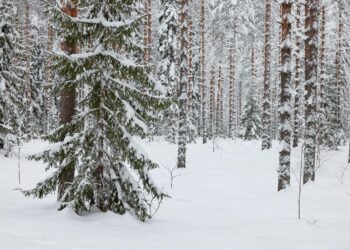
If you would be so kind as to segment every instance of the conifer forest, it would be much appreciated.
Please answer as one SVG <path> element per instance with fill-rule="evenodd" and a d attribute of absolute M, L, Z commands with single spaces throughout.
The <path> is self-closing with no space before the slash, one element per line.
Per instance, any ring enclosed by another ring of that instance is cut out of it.
<path fill-rule="evenodd" d="M 345 0 L 0 0 L 0 250 L 107 250 L 112 249 L 135 250 L 350 250 L 350 2 Z"/>

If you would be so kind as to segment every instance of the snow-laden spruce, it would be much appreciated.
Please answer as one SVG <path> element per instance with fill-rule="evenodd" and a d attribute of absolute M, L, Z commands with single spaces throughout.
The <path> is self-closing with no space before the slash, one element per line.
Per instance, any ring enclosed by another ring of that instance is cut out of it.
<path fill-rule="evenodd" d="M 46 138 L 51 144 L 49 149 L 30 158 L 37 160 L 43 160 L 52 173 L 32 190 L 24 191 L 25 195 L 40 198 L 56 191 L 60 177 L 73 170 L 74 176 L 73 181 L 67 183 L 60 199 L 59 210 L 70 207 L 78 214 L 84 214 L 95 209 L 123 214 L 128 211 L 142 221 L 152 216 L 152 205 L 160 203 L 166 194 L 154 184 L 149 171 L 158 167 L 134 141 L 134 136 L 144 137 L 147 132 L 147 123 L 153 119 L 150 110 L 158 110 L 165 105 L 165 98 L 154 94 L 155 84 L 147 66 L 142 63 L 142 38 L 140 34 L 141 16 L 139 0 L 132 0 L 127 2 L 100 0 L 91 1 L 81 0 L 78 5 L 80 12 L 78 17 L 69 17 L 61 11 L 60 6 L 49 7 L 49 11 L 54 17 L 56 31 L 59 38 L 71 44 L 79 44 L 79 51 L 74 54 L 65 53 L 57 42 L 54 49 L 53 68 L 58 75 L 54 90 L 57 95 L 64 87 L 77 88 L 84 85 L 85 95 L 80 101 L 79 106 L 84 107 L 78 109 L 71 122 L 63 124 L 49 134 Z"/>
<path fill-rule="evenodd" d="M 19 39 L 20 36 L 15 27 L 16 23 L 17 10 L 13 2 L 8 0 L 2 0 L 0 3 L 0 149 L 6 147 L 5 155 L 8 155 L 11 147 L 15 143 L 16 139 L 15 137 L 21 134 L 23 122 L 22 122 L 24 107 L 22 100 L 23 88 L 21 76 L 23 72 L 20 66 L 19 59 L 20 52 Z"/>
<path fill-rule="evenodd" d="M 173 98 L 176 94 L 177 86 L 176 78 L 177 79 L 176 71 L 177 41 L 177 32 L 178 18 L 176 1 L 162 1 L 162 5 L 163 11 L 159 18 L 159 32 L 158 30 L 159 44 L 158 51 L 160 55 L 160 61 L 158 67 L 158 75 L 160 82 L 164 87 L 166 91 L 166 95 Z M 164 132 L 168 141 L 175 144 L 177 139 L 178 119 L 178 106 L 177 102 L 173 102 L 169 108 L 163 112 L 162 117 L 164 128 Z"/>

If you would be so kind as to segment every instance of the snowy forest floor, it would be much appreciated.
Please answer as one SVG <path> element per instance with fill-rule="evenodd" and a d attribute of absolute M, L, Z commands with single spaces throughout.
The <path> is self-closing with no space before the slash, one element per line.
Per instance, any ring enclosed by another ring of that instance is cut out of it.
<path fill-rule="evenodd" d="M 158 250 L 234 250 L 350 250 L 349 230 L 350 226 L 350 170 L 341 177 L 347 162 L 347 148 L 341 148 L 336 152 L 323 152 L 321 161 L 322 165 L 317 171 L 316 182 L 302 187 L 302 199 L 301 220 L 297 220 L 298 208 L 298 183 L 296 176 L 292 174 L 291 188 L 282 192 L 276 192 L 277 184 L 278 149 L 276 142 L 272 150 L 261 152 L 260 142 L 220 141 L 215 143 L 215 153 L 212 144 L 193 144 L 188 146 L 188 154 L 187 169 L 175 171 L 175 175 L 181 175 L 175 179 L 173 188 L 170 187 L 170 176 L 167 168 L 172 169 L 176 162 L 176 145 L 170 145 L 160 138 L 155 142 L 149 143 L 145 141 L 140 142 L 151 157 L 159 163 L 161 168 L 154 173 L 154 178 L 160 186 L 165 188 L 172 198 L 165 200 L 160 209 L 153 219 L 145 223 L 139 222 L 130 215 L 119 216 L 112 213 L 103 214 L 98 212 L 85 216 L 78 216 L 68 209 L 58 213 L 54 194 L 43 200 L 25 198 L 16 188 L 30 188 L 47 175 L 41 163 L 28 161 L 22 158 L 31 153 L 39 151 L 46 145 L 39 141 L 33 141 L 23 146 L 21 166 L 22 184 L 18 185 L 17 158 L 8 159 L 0 157 L 0 249 L 9 250 L 102 250 L 109 249 L 132 250 L 147 249 Z M 299 173 L 300 159 L 300 150 L 295 150 L 292 160 L 292 167 L 295 173 Z"/>

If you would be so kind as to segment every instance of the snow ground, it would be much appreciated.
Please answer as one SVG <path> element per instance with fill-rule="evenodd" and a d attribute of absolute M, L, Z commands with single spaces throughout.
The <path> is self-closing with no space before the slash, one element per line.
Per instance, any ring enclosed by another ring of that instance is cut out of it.
<path fill-rule="evenodd" d="M 149 153 L 162 167 L 154 176 L 155 180 L 168 191 L 172 198 L 165 201 L 153 220 L 145 223 L 139 222 L 129 215 L 120 216 L 112 213 L 103 214 L 97 212 L 81 218 L 69 210 L 58 212 L 54 194 L 41 201 L 24 197 L 16 188 L 29 188 L 46 175 L 41 163 L 21 160 L 22 185 L 18 185 L 17 168 L 17 159 L 0 158 L 0 250 L 105 250 L 109 249 L 132 250 L 140 249 L 165 250 L 293 250 L 350 250 L 349 230 L 350 226 L 350 171 L 345 173 L 342 185 L 341 178 L 342 169 L 346 166 L 348 148 L 343 148 L 336 152 L 323 152 L 322 167 L 318 170 L 315 183 L 304 186 L 302 192 L 302 220 L 297 220 L 298 183 L 294 175 L 291 188 L 280 193 L 276 192 L 278 156 L 276 144 L 273 150 L 260 152 L 260 142 L 222 141 L 216 143 L 214 153 L 212 144 L 203 144 L 190 145 L 188 151 L 188 169 L 176 171 L 180 176 L 175 179 L 174 188 L 170 188 L 169 174 L 165 167 L 172 168 L 176 161 L 176 147 L 160 140 L 148 144 L 145 140 L 141 143 Z M 39 151 L 45 145 L 37 140 L 23 146 L 23 156 Z M 293 158 L 293 170 L 297 173 L 300 160 L 300 152 L 296 152 Z"/>

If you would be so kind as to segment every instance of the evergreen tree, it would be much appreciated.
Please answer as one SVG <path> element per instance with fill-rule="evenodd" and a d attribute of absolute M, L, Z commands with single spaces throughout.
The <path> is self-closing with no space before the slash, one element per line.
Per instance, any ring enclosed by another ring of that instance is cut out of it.
<path fill-rule="evenodd" d="M 253 47 L 252 51 L 251 64 L 251 82 L 248 87 L 248 94 L 246 102 L 243 108 L 243 112 L 240 119 L 240 132 L 239 136 L 245 140 L 255 140 L 261 137 L 262 130 L 260 114 L 260 108 L 256 96 L 256 78 L 255 55 L 255 50 Z"/>
<path fill-rule="evenodd" d="M 243 108 L 243 111 L 240 120 L 240 131 L 239 136 L 245 140 L 252 140 L 259 139 L 261 136 L 262 130 L 260 114 L 260 108 L 257 100 L 256 91 L 256 55 L 255 48 L 252 48 L 251 59 L 251 82 L 248 86 L 248 94 L 246 102 Z"/>
<path fill-rule="evenodd" d="M 9 154 L 12 146 L 16 141 L 16 136 L 20 135 L 24 125 L 23 122 L 23 114 L 25 107 L 22 102 L 23 91 L 21 75 L 23 71 L 20 65 L 20 57 L 21 52 L 20 37 L 15 27 L 17 14 L 17 10 L 13 2 L 14 1 L 4 0 L 0 2 L 0 64 L 0 145 L 7 148 L 5 155 Z"/>
<path fill-rule="evenodd" d="M 155 86 L 147 68 L 142 62 L 143 46 L 142 41 L 138 36 L 142 22 L 139 0 L 126 2 L 101 0 L 92 1 L 82 0 L 79 3 L 80 15 L 76 18 L 67 17 L 65 9 L 49 8 L 50 13 L 54 16 L 55 25 L 58 37 L 70 44 L 79 44 L 80 50 L 70 53 L 60 46 L 54 49 L 53 67 L 59 78 L 54 90 L 56 94 L 66 87 L 73 88 L 83 85 L 87 91 L 81 103 L 83 110 L 78 109 L 71 121 L 64 123 L 45 138 L 51 142 L 51 148 L 39 154 L 32 156 L 31 159 L 42 160 L 47 164 L 47 169 L 52 169 L 53 173 L 31 190 L 24 191 L 24 195 L 42 198 L 57 189 L 60 177 L 73 169 L 74 175 L 71 182 L 64 183 L 59 210 L 70 207 L 78 214 L 83 214 L 97 208 L 102 211 L 111 211 L 122 214 L 128 211 L 142 221 L 152 216 L 150 209 L 154 201 L 160 201 L 166 196 L 152 181 L 149 171 L 157 167 L 139 147 L 134 138 L 135 134 L 144 138 L 147 131 L 147 124 L 152 118 L 150 109 L 157 110 L 165 104 L 163 99 L 153 94 Z"/>
<path fill-rule="evenodd" d="M 30 114 L 32 114 L 32 118 L 27 121 L 32 123 L 30 125 L 31 131 L 27 131 L 36 136 L 42 135 L 44 131 L 44 104 L 43 95 L 44 91 L 43 87 L 44 81 L 44 76 L 45 50 L 42 41 L 43 41 L 42 37 L 40 33 L 40 27 L 38 23 L 38 16 L 32 12 L 30 20 L 30 47 L 29 45 L 30 52 L 30 68 L 29 66 L 30 93 L 31 99 L 30 106 L 26 108 L 30 109 Z"/>
<path fill-rule="evenodd" d="M 158 49 L 160 56 L 160 60 L 158 68 L 158 75 L 161 83 L 165 88 L 167 97 L 173 97 L 175 100 L 177 87 L 176 77 L 176 64 L 177 42 L 177 26 L 178 18 L 176 5 L 176 1 L 167 1 L 163 0 L 162 3 L 163 12 L 159 18 L 159 30 L 158 34 L 159 38 L 159 45 Z M 178 120 L 178 105 L 176 101 L 174 101 L 168 109 L 163 114 L 163 122 L 165 126 L 165 131 L 167 140 L 172 143 L 176 143 L 177 138 Z"/>
<path fill-rule="evenodd" d="M 241 116 L 240 123 L 240 129 L 239 136 L 245 140 L 256 140 L 260 138 L 262 130 L 261 125 L 260 113 L 260 109 L 255 99 L 253 94 L 252 87 L 250 87 L 250 88 L 246 102 L 243 108 L 243 112 Z"/>

